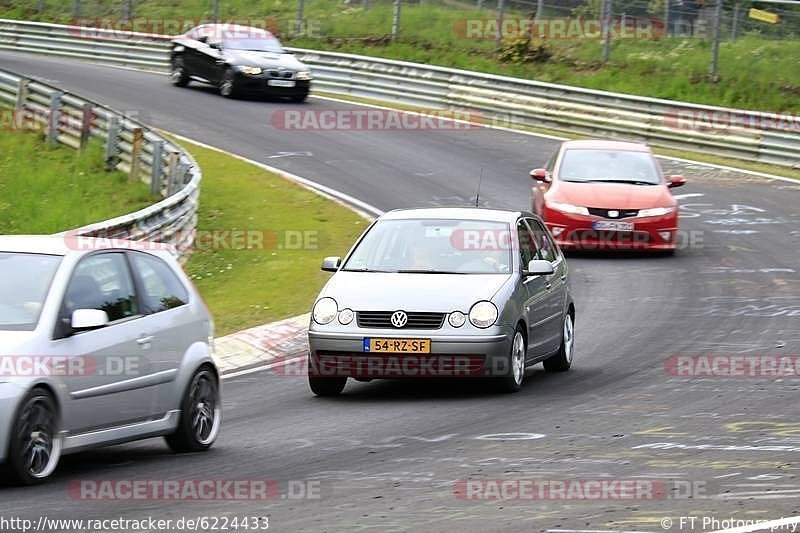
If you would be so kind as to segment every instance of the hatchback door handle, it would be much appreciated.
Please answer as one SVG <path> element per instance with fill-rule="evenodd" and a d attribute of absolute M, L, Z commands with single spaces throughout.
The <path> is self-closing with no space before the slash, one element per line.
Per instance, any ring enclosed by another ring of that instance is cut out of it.
<path fill-rule="evenodd" d="M 152 342 L 154 338 L 154 336 L 143 336 L 136 341 L 139 345 L 143 345 L 148 344 Z"/>
<path fill-rule="evenodd" d="M 548 282 L 546 285 L 546 289 L 549 290 L 551 289 L 552 285 L 552 284 Z"/>
<path fill-rule="evenodd" d="M 564 281 L 567 279 L 567 275 L 565 274 L 563 275 L 561 275 L 560 278 L 563 282 Z"/>

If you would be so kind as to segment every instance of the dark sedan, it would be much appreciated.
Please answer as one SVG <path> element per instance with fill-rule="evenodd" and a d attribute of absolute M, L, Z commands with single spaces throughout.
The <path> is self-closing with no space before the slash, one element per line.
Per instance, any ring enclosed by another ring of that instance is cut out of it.
<path fill-rule="evenodd" d="M 196 27 L 174 40 L 171 55 L 171 81 L 175 86 L 184 87 L 194 80 L 218 87 L 221 95 L 232 98 L 245 94 L 285 97 L 298 102 L 304 101 L 308 95 L 312 76 L 310 70 L 291 53 L 285 50 L 277 38 L 267 30 L 251 27 L 226 24 L 204 24 Z"/>

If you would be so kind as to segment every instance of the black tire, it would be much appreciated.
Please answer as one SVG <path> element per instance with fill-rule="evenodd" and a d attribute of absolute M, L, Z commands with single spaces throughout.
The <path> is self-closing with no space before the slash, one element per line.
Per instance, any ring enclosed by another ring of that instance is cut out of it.
<path fill-rule="evenodd" d="M 193 375 L 183 395 L 181 402 L 181 414 L 178 426 L 175 432 L 165 437 L 166 442 L 173 451 L 180 453 L 206 451 L 212 446 L 218 434 L 221 421 L 221 407 L 218 376 L 209 366 L 202 366 Z"/>
<path fill-rule="evenodd" d="M 183 58 L 179 57 L 173 58 L 172 64 L 170 78 L 172 84 L 177 87 L 187 87 L 191 79 L 184 66 Z"/>
<path fill-rule="evenodd" d="M 310 390 L 317 396 L 322 397 L 329 397 L 338 396 L 343 390 L 347 381 L 347 377 L 327 377 L 309 376 L 308 378 Z"/>
<path fill-rule="evenodd" d="M 291 102 L 300 103 L 305 102 L 309 94 L 307 91 L 291 96 L 290 99 Z"/>
<path fill-rule="evenodd" d="M 526 363 L 527 343 L 522 328 L 518 326 L 512 339 L 511 349 L 509 355 L 509 362 L 508 375 L 496 379 L 497 386 L 500 391 L 508 393 L 513 393 L 517 392 L 521 389 L 524 382 Z"/>
<path fill-rule="evenodd" d="M 564 323 L 562 327 L 562 339 L 560 347 L 557 353 L 549 358 L 543 361 L 544 369 L 548 372 L 563 372 L 568 371 L 571 367 L 573 358 L 574 342 L 574 322 L 571 313 L 565 315 Z"/>
<path fill-rule="evenodd" d="M 223 75 L 219 85 L 219 91 L 221 95 L 227 98 L 237 98 L 239 95 L 239 88 L 236 82 L 236 77 L 233 69 L 228 68 Z"/>
<path fill-rule="evenodd" d="M 58 465 L 61 453 L 61 441 L 58 435 L 59 431 L 58 412 L 55 401 L 49 392 L 41 388 L 34 388 L 24 398 L 16 415 L 9 444 L 7 458 L 4 467 L 8 475 L 4 476 L 14 485 L 35 485 L 45 482 L 52 474 Z"/>

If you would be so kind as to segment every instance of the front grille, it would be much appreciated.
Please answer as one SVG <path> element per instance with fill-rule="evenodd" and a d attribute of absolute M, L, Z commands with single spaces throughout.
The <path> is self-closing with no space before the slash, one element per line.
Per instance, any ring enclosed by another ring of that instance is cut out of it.
<path fill-rule="evenodd" d="M 366 328 L 414 329 L 438 329 L 442 327 L 445 315 L 444 313 L 419 312 L 407 312 L 408 320 L 406 325 L 402 328 L 395 328 L 391 322 L 391 316 L 396 311 L 357 311 L 357 322 L 359 327 Z"/>
<path fill-rule="evenodd" d="M 607 209 L 593 208 L 588 208 L 590 215 L 616 220 L 625 218 L 629 218 L 638 216 L 639 210 L 632 209 L 622 210 Z M 615 211 L 619 214 L 613 217 L 609 215 L 609 211 Z"/>
<path fill-rule="evenodd" d="M 292 71 L 270 70 L 269 69 L 268 73 L 270 77 L 275 78 L 281 78 L 290 79 L 294 76 Z"/>

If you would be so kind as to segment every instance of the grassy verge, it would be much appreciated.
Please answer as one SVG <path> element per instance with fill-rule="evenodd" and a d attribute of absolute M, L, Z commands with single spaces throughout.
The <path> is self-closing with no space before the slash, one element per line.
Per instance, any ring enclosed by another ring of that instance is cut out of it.
<path fill-rule="evenodd" d="M 367 221 L 347 208 L 265 170 L 217 151 L 201 147 L 189 142 L 176 140 L 194 156 L 203 171 L 197 235 L 219 236 L 222 240 L 218 246 L 198 245 L 185 266 L 214 315 L 218 335 L 223 335 L 249 327 L 308 312 L 317 293 L 330 275 L 320 271 L 321 258 L 332 255 L 343 256 L 357 237 L 366 227 Z M 225 239 L 225 231 L 237 231 L 253 238 L 251 250 L 245 244 Z"/>
<path fill-rule="evenodd" d="M 154 201 L 147 186 L 140 182 L 130 182 L 127 176 L 120 172 L 105 172 L 102 146 L 92 142 L 82 154 L 64 146 L 50 146 L 39 132 L 0 130 L 0 234 L 22 234 L 53 233 L 103 220 L 144 208 Z"/>
<path fill-rule="evenodd" d="M 472 2 L 459 4 L 460 8 L 435 2 L 403 4 L 399 37 L 395 42 L 387 38 L 392 24 L 392 6 L 389 0 L 370 0 L 370 9 L 364 9 L 358 1 L 346 4 L 338 0 L 316 0 L 305 4 L 304 18 L 309 21 L 304 38 L 289 38 L 296 7 L 294 0 L 219 0 L 220 18 L 274 19 L 279 22 L 284 41 L 293 46 L 332 50 L 426 63 L 611 91 L 734 107 L 773 111 L 800 109 L 800 71 L 797 67 L 800 45 L 799 40 L 771 40 L 750 33 L 734 41 L 726 39 L 721 44 L 719 81 L 708 80 L 711 42 L 707 38 L 666 38 L 658 40 L 618 40 L 614 42 L 609 64 L 600 62 L 602 44 L 598 40 L 554 39 L 535 42 L 525 49 L 488 39 L 465 39 L 455 28 L 459 20 L 493 17 L 494 11 L 470 9 Z M 211 16 L 209 0 L 140 0 L 135 3 L 134 17 L 151 21 L 177 21 Z M 48 0 L 46 12 L 39 14 L 30 0 L 0 0 L 0 17 L 23 18 L 69 22 L 73 3 Z M 84 3 L 82 16 L 96 18 L 120 17 L 120 2 L 97 0 Z M 528 12 L 508 10 L 507 17 L 530 17 Z"/>

